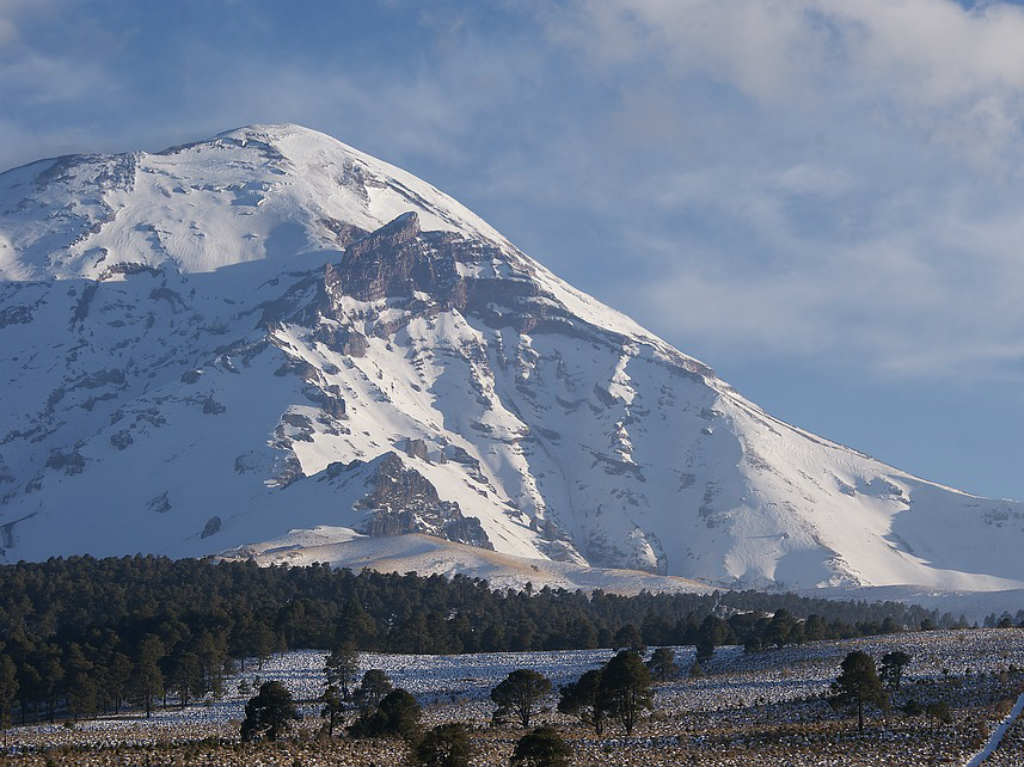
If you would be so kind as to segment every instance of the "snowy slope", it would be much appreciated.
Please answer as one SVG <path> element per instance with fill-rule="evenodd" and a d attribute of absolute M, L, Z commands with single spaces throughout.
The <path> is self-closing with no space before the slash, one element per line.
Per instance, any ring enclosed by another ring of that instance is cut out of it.
<path fill-rule="evenodd" d="M 79 552 L 102 554 L 148 551 L 178 556 L 216 552 L 323 525 L 354 529 L 375 537 L 425 533 L 506 555 L 592 567 L 629 568 L 726 584 L 847 587 L 907 584 L 957 591 L 1024 587 L 1024 504 L 975 497 L 916 478 L 772 418 L 716 377 L 711 369 L 555 277 L 456 201 L 420 180 L 319 133 L 289 125 L 248 127 L 163 153 L 68 157 L 38 162 L 0 174 L 0 546 L 7 561 Z"/>
<path fill-rule="evenodd" d="M 305 566 L 318 562 L 356 570 L 369 569 L 387 573 L 416 572 L 423 576 L 460 574 L 489 581 L 491 587 L 521 589 L 529 584 L 536 590 L 544 588 L 591 591 L 598 588 L 607 593 L 634 595 L 646 590 L 651 593 L 710 593 L 714 588 L 697 581 L 634 570 L 586 567 L 574 563 L 518 557 L 421 534 L 409 534 L 387 537 L 372 537 L 355 533 L 351 528 L 320 526 L 313 529 L 289 531 L 285 536 L 258 544 L 241 546 L 219 555 L 226 560 L 252 559 L 261 565 Z"/>

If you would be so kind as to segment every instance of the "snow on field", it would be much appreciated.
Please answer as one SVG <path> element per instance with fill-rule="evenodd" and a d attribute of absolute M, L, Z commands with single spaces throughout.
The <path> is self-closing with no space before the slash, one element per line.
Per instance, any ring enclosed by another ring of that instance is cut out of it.
<path fill-rule="evenodd" d="M 744 721 L 757 707 L 817 697 L 827 692 L 844 656 L 853 649 L 862 649 L 878 659 L 885 653 L 899 648 L 912 656 L 904 677 L 906 685 L 943 679 L 949 674 L 964 677 L 997 673 L 1013 665 L 1024 669 L 1024 631 L 1017 629 L 917 633 L 851 640 L 820 642 L 748 655 L 739 647 L 719 647 L 708 667 L 708 676 L 693 679 L 687 676 L 657 687 L 656 708 L 678 712 L 717 712 L 725 720 Z M 395 686 L 410 690 L 430 712 L 428 718 L 486 723 L 494 707 L 489 698 L 490 690 L 516 668 L 531 668 L 547 676 L 553 684 L 552 705 L 558 687 L 603 664 L 615 653 L 610 649 L 597 650 L 443 655 L 360 654 L 360 673 L 372 668 L 384 670 Z M 299 651 L 273 656 L 258 671 L 252 662 L 225 682 L 225 697 L 182 708 L 157 709 L 149 722 L 136 716 L 105 718 L 79 723 L 79 737 L 92 732 L 99 739 L 117 737 L 116 732 L 129 731 L 135 739 L 161 737 L 183 726 L 195 731 L 229 736 L 243 717 L 244 703 L 252 694 L 251 684 L 256 681 L 279 680 L 289 688 L 306 716 L 316 717 L 317 705 L 310 703 L 324 690 L 324 652 Z M 12 732 L 16 741 L 64 732 L 59 724 L 18 727 Z M 694 662 L 693 647 L 676 647 L 676 661 L 685 673 Z M 238 689 L 240 681 L 248 685 L 243 693 Z"/>

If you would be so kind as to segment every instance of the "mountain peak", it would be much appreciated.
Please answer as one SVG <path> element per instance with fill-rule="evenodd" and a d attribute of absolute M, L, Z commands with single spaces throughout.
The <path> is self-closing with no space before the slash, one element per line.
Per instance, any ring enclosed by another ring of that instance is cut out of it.
<path fill-rule="evenodd" d="M 914 584 L 954 589 L 1020 586 L 1021 504 L 974 498 L 925 481 L 772 418 L 719 380 L 710 368 L 550 273 L 462 205 L 426 182 L 316 131 L 287 124 L 248 126 L 156 154 L 78 155 L 35 163 L 0 175 L 0 370 L 6 382 L 0 425 L 0 557 L 39 559 L 55 554 L 149 551 L 177 555 L 210 553 L 323 525 L 376 534 L 424 532 L 493 546 L 497 554 L 700 578 L 724 584 L 807 586 Z"/>

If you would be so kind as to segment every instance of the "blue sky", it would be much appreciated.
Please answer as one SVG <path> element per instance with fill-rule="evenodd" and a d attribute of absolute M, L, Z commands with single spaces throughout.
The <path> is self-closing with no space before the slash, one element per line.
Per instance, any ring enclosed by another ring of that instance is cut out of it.
<path fill-rule="evenodd" d="M 629 314 L 719 373 L 774 414 L 926 477 L 982 494 L 1024 498 L 1024 249 L 1024 44 L 1024 12 L 1016 3 L 939 0 L 626 0 L 371 2 L 92 2 L 69 0 L 0 0 L 0 167 L 72 151 L 154 150 L 253 122 L 297 122 L 326 132 L 423 177 L 455 196 L 567 280 Z"/>

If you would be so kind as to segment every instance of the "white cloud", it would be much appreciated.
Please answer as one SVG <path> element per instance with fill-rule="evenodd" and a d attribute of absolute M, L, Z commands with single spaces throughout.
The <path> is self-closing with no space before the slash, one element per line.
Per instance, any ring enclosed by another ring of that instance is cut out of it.
<path fill-rule="evenodd" d="M 617 83 L 618 102 L 608 121 L 635 168 L 632 183 L 619 185 L 618 206 L 635 214 L 647 200 L 642 226 L 624 216 L 630 251 L 662 265 L 649 283 L 611 295 L 663 334 L 680 340 L 699 339 L 725 354 L 815 356 L 826 364 L 854 361 L 877 374 L 998 376 L 1017 370 L 1024 328 L 1019 244 L 1024 233 L 1024 146 L 1024 9 L 1002 2 L 967 10 L 951 0 L 580 0 L 566 13 L 541 13 L 550 40 L 573 51 L 605 83 Z"/>

